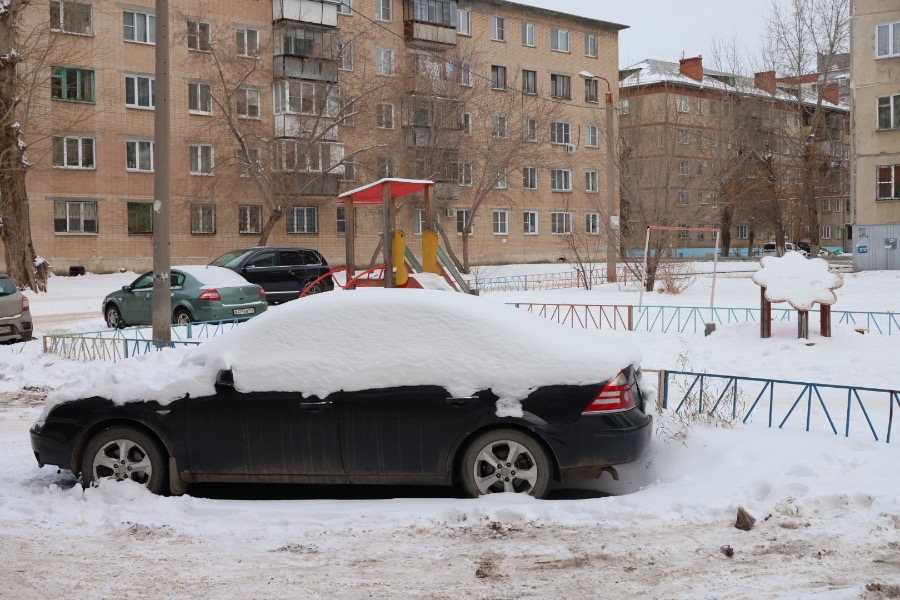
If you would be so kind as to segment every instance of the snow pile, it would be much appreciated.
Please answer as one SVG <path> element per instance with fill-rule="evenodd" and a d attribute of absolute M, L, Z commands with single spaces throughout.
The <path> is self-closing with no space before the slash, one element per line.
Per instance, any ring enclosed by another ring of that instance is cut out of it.
<path fill-rule="evenodd" d="M 821 258 L 807 259 L 798 252 L 787 252 L 783 257 L 765 256 L 761 260 L 762 269 L 753 274 L 752 280 L 766 289 L 766 299 L 773 303 L 786 301 L 797 310 L 811 310 L 815 303 L 831 305 L 838 300 L 833 290 L 843 286 L 843 280 L 839 275 L 828 272 L 828 262 Z"/>

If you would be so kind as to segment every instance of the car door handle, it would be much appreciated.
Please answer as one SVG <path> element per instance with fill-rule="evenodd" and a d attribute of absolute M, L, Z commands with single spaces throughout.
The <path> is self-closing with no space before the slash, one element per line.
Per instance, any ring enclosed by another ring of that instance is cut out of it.
<path fill-rule="evenodd" d="M 322 401 L 318 402 L 300 402 L 300 407 L 309 412 L 318 412 L 327 407 L 332 405 L 332 401 Z"/>
<path fill-rule="evenodd" d="M 446 403 L 452 406 L 457 407 L 462 407 L 467 406 L 470 402 L 478 399 L 478 396 L 471 396 L 469 397 L 454 397 L 446 399 Z"/>

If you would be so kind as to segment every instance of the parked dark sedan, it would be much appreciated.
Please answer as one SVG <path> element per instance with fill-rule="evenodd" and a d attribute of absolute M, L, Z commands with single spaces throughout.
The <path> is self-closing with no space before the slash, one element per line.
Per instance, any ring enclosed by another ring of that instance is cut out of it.
<path fill-rule="evenodd" d="M 157 493 L 183 493 L 192 482 L 247 482 L 459 484 L 472 496 L 503 491 L 545 496 L 553 479 L 598 477 L 613 465 L 636 460 L 648 446 L 652 428 L 640 388 L 639 353 L 623 342 L 607 343 L 598 334 L 570 330 L 494 301 L 461 294 L 421 290 L 358 290 L 318 296 L 260 316 L 222 337 L 187 351 L 166 351 L 142 361 L 115 364 L 115 372 L 97 374 L 49 397 L 42 418 L 30 430 L 37 463 L 59 466 L 81 475 L 84 486 L 104 479 L 136 481 Z M 103 395 L 82 397 L 84 390 Z"/>
<path fill-rule="evenodd" d="M 231 251 L 213 260 L 210 264 L 230 269 L 241 275 L 250 282 L 259 285 L 265 290 L 267 301 L 272 305 L 298 298 L 308 285 L 329 272 L 330 268 L 324 257 L 316 250 L 305 248 L 275 247 L 257 247 Z M 334 284 L 331 277 L 324 279 L 309 290 L 308 294 L 334 290 Z"/>

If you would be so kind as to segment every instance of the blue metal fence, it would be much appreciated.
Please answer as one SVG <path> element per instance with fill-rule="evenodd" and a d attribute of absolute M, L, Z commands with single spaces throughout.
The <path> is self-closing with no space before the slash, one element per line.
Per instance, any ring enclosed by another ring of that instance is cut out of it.
<path fill-rule="evenodd" d="M 895 404 L 900 410 L 900 394 L 897 390 L 852 386 L 680 371 L 663 371 L 660 379 L 662 386 L 661 395 L 663 408 L 669 408 L 674 386 L 683 392 L 674 411 L 677 413 L 690 410 L 713 417 L 722 406 L 729 407 L 731 418 L 747 424 L 755 412 L 765 412 L 769 429 L 780 416 L 779 430 L 796 423 L 803 416 L 805 432 L 813 429 L 813 416 L 820 414 L 819 429 L 824 428 L 823 416 L 833 434 L 838 435 L 838 423 L 844 436 L 849 437 L 852 431 L 868 430 L 876 441 L 880 440 L 878 431 L 886 431 L 885 442 L 890 444 Z M 754 398 L 747 408 L 744 399 Z M 840 416 L 845 417 L 842 424 L 836 419 Z"/>

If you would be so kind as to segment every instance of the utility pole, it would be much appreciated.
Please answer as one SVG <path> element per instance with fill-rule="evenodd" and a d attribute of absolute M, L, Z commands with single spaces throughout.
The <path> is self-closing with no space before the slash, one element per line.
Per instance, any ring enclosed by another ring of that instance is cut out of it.
<path fill-rule="evenodd" d="M 170 212 L 171 198 L 169 149 L 170 145 L 169 66 L 169 0 L 155 0 L 156 24 L 155 57 L 155 100 L 154 145 L 151 153 L 154 169 L 153 240 L 153 285 L 152 318 L 153 339 L 158 348 L 167 347 L 171 340 L 170 225 Z"/>
<path fill-rule="evenodd" d="M 606 207 L 607 217 L 606 221 L 607 243 L 606 259 L 607 267 L 607 283 L 613 283 L 617 281 L 616 267 L 619 244 L 618 239 L 619 218 L 617 214 L 615 196 L 615 181 L 616 173 L 615 164 L 616 156 L 615 151 L 614 126 L 613 114 L 614 110 L 613 101 L 613 96 L 610 83 L 606 78 L 595 75 L 587 71 L 581 71 L 578 76 L 587 80 L 603 80 L 607 86 L 605 97 L 606 131 L 607 147 L 606 170 L 606 188 L 607 198 Z"/>

